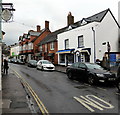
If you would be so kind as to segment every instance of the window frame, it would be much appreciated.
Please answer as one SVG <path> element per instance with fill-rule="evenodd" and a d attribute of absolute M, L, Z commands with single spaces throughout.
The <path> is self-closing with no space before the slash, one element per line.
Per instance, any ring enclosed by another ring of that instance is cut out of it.
<path fill-rule="evenodd" d="M 65 49 L 69 49 L 69 39 L 65 39 L 64 43 L 65 41 Z M 67 44 L 67 42 L 68 42 L 68 43 Z"/>
<path fill-rule="evenodd" d="M 84 46 L 84 40 L 83 35 L 79 36 L 78 37 L 78 48 L 83 48 Z M 81 39 L 80 40 L 80 38 L 81 38 Z M 80 43 L 80 41 L 81 41 L 81 42 Z"/>

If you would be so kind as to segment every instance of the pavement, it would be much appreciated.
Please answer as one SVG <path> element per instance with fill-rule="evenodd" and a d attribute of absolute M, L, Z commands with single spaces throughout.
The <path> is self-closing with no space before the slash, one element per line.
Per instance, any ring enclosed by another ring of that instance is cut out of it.
<path fill-rule="evenodd" d="M 32 109 L 31 108 L 31 104 L 29 100 L 28 95 L 26 91 L 21 83 L 20 79 L 19 79 L 11 69 L 9 69 L 9 71 L 7 75 L 3 74 L 2 75 L 2 91 L 0 91 L 0 113 L 4 114 L 6 115 L 12 113 L 10 114 L 16 113 L 14 114 L 19 113 L 23 113 L 21 114 L 25 113 L 26 115 L 26 113 L 31 115 L 32 115 L 32 113 L 36 112 Z M 56 66 L 56 71 L 64 73 L 66 73 L 66 67 L 64 66 Z M 115 67 L 114 70 L 115 72 Z"/>

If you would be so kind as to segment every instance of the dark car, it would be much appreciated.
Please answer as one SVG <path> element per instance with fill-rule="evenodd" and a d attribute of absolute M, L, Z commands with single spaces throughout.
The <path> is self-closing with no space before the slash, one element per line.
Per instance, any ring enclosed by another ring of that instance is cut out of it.
<path fill-rule="evenodd" d="M 37 61 L 35 60 L 29 60 L 27 64 L 29 68 L 30 67 L 36 67 L 37 65 Z"/>
<path fill-rule="evenodd" d="M 118 65 L 117 74 L 116 85 L 118 89 L 119 94 L 120 92 L 120 64 Z"/>
<path fill-rule="evenodd" d="M 115 73 L 109 72 L 111 71 L 106 70 L 99 65 L 94 63 L 87 63 L 77 62 L 71 65 L 72 66 L 67 67 L 66 72 L 69 79 L 73 79 L 75 77 L 82 79 L 83 79 L 87 80 L 89 84 L 92 84 L 100 82 L 115 82 L 116 78 L 116 77 Z"/>

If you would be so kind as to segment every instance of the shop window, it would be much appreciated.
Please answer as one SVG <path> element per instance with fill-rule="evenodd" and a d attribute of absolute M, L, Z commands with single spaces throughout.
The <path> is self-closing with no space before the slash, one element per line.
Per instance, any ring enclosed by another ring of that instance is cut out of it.
<path fill-rule="evenodd" d="M 60 63 L 65 63 L 65 54 L 60 54 Z"/>
<path fill-rule="evenodd" d="M 74 56 L 75 55 L 71 54 L 66 55 L 68 56 L 68 63 L 74 63 Z"/>

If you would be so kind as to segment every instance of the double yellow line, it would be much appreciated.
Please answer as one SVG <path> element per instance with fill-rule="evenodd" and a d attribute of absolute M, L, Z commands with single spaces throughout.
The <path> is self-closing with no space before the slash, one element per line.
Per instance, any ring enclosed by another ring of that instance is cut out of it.
<path fill-rule="evenodd" d="M 49 113 L 44 105 L 40 99 L 31 87 L 21 75 L 14 70 L 13 70 L 16 76 L 20 79 L 21 79 L 21 80 L 23 84 L 29 91 L 35 100 L 40 110 L 43 115 L 49 115 Z"/>

